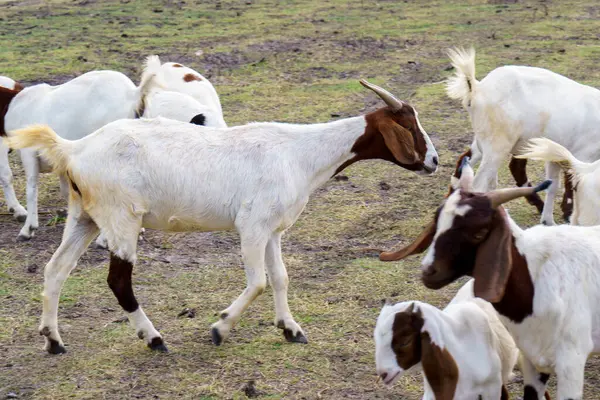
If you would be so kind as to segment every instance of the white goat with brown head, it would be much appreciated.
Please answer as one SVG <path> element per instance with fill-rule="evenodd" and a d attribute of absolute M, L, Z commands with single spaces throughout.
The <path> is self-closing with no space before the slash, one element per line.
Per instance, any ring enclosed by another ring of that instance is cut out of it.
<path fill-rule="evenodd" d="M 549 373 L 557 375 L 557 394 L 559 399 L 582 399 L 585 363 L 589 355 L 600 351 L 600 237 L 600 226 L 586 227 L 567 225 L 547 227 L 540 225 L 522 231 L 501 206 L 506 202 L 547 188 L 551 184 L 549 180 L 534 188 L 501 189 L 485 193 L 472 192 L 473 172 L 466 161 L 457 189 L 447 197 L 437 211 L 433 221 L 413 244 L 397 252 L 382 253 L 380 257 L 385 260 L 397 260 L 429 249 L 422 261 L 422 281 L 428 288 L 439 289 L 465 275 L 474 277 L 474 293 L 493 305 L 521 352 L 526 398 L 543 398 Z"/>
<path fill-rule="evenodd" d="M 274 291 L 276 323 L 290 342 L 307 342 L 304 332 L 291 315 L 287 300 L 288 278 L 281 254 L 281 237 L 300 215 L 313 191 L 331 177 L 355 162 L 366 159 L 383 159 L 420 174 L 431 174 L 437 169 L 438 157 L 435 148 L 420 123 L 415 108 L 382 89 L 361 80 L 363 85 L 375 91 L 388 105 L 364 116 L 311 125 L 275 123 L 256 123 L 225 129 L 212 129 L 160 118 L 149 120 L 120 120 L 107 125 L 88 137 L 75 141 L 61 139 L 49 127 L 39 126 L 13 133 L 7 141 L 14 148 L 37 147 L 57 172 L 70 178 L 69 214 L 62 242 L 45 269 L 44 310 L 40 331 L 46 338 L 47 349 L 51 352 L 64 352 L 57 326 L 58 298 L 62 284 L 94 236 L 101 232 L 105 235 L 111 254 L 108 282 L 140 336 L 153 349 L 165 349 L 162 338 L 137 303 L 131 286 L 132 270 L 136 260 L 137 236 L 141 227 L 170 231 L 194 231 L 237 230 L 241 238 L 241 248 L 247 276 L 247 288 L 221 315 L 212 328 L 212 340 L 218 345 L 226 338 L 245 310 L 266 288 L 268 274 Z"/>
<path fill-rule="evenodd" d="M 383 382 L 390 387 L 400 376 L 411 370 L 422 368 L 424 384 L 424 392 L 423 399 L 478 399 L 487 400 L 508 399 L 508 393 L 505 386 L 509 381 L 519 353 L 513 339 L 500 321 L 496 312 L 488 302 L 474 297 L 473 290 L 473 280 L 469 280 L 458 292 L 452 301 L 442 310 L 426 303 L 415 301 L 407 301 L 393 305 L 385 305 L 382 309 L 374 332 L 377 372 Z"/>

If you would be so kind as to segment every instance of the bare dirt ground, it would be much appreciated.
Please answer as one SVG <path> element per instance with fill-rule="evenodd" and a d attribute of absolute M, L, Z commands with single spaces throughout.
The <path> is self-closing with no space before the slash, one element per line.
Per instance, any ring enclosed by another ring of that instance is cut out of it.
<path fill-rule="evenodd" d="M 442 307 L 454 295 L 459 284 L 440 291 L 426 290 L 419 281 L 419 256 L 399 263 L 384 264 L 362 248 L 387 248 L 417 236 L 443 197 L 456 156 L 471 143 L 472 131 L 465 112 L 445 95 L 442 81 L 452 72 L 443 50 L 453 45 L 476 46 L 479 79 L 497 66 L 514 63 L 547 67 L 584 83 L 599 86 L 599 8 L 594 1 L 340 1 L 128 1 L 58 1 L 0 1 L 0 72 L 28 84 L 43 82 L 58 84 L 92 69 L 117 69 L 138 81 L 143 58 L 150 54 L 191 66 L 210 78 L 221 96 L 226 119 L 231 126 L 253 121 L 321 122 L 363 113 L 381 106 L 381 102 L 356 82 L 366 77 L 415 105 L 439 152 L 442 165 L 437 175 L 424 179 L 385 162 L 373 161 L 356 164 L 315 192 L 299 221 L 284 237 L 283 250 L 291 281 L 290 302 L 293 314 L 308 334 L 309 345 L 289 345 L 274 326 L 271 290 L 256 301 L 221 348 L 211 345 L 209 327 L 245 286 L 237 234 L 228 232 L 175 234 L 147 231 L 139 246 L 133 286 L 139 300 L 165 338 L 170 354 L 152 354 L 136 337 L 106 284 L 107 251 L 90 248 L 64 287 L 59 314 L 60 329 L 69 353 L 51 357 L 42 351 L 43 340 L 37 335 L 43 267 L 59 244 L 64 225 L 56 210 L 67 206 L 59 196 L 56 178 L 46 174 L 40 180 L 40 228 L 32 242 L 15 242 L 20 225 L 8 215 L 0 214 L 0 398 L 63 399 L 279 398 L 302 399 L 419 399 L 423 391 L 419 374 L 404 377 L 391 391 L 375 384 L 372 332 L 382 299 L 397 301 L 419 299 Z M 600 398 L 600 364 L 592 357 L 586 372 L 585 398 Z M 511 215 L 523 226 L 534 225 L 539 218 L 531 207 L 519 202 L 510 205 Z M 19 199 L 24 200 L 24 177 L 15 153 L 11 157 Z M 523 396 L 518 374 L 510 388 L 514 399 Z M 531 179 L 541 179 L 540 165 L 531 166 Z M 501 185 L 513 185 L 504 170 Z"/>

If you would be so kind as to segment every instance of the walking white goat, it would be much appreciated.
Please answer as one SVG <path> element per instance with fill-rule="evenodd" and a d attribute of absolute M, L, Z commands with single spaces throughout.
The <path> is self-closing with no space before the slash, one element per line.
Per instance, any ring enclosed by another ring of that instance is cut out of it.
<path fill-rule="evenodd" d="M 510 154 L 519 154 L 519 148 L 529 139 L 536 137 L 547 137 L 569 149 L 575 156 L 584 161 L 593 161 L 600 158 L 600 136 L 597 131 L 600 124 L 600 90 L 576 82 L 546 69 L 522 66 L 504 66 L 495 69 L 479 82 L 475 77 L 475 51 L 454 49 L 448 53 L 457 74 L 448 81 L 447 92 L 450 97 L 461 100 L 470 117 L 475 136 L 474 141 L 481 152 L 482 161 L 474 180 L 474 191 L 483 192 L 496 188 L 498 169 Z M 554 182 L 548 190 L 540 222 L 549 225 L 554 225 L 553 210 L 554 199 L 558 190 L 560 167 L 555 163 L 547 162 L 546 175 Z M 473 147 L 474 156 L 478 157 L 477 146 Z"/>
<path fill-rule="evenodd" d="M 137 303 L 131 285 L 131 273 L 136 259 L 137 237 L 141 227 L 171 231 L 208 231 L 237 229 L 241 238 L 241 249 L 247 275 L 247 288 L 220 316 L 211 331 L 214 344 L 221 344 L 249 305 L 266 287 L 265 268 L 274 291 L 276 322 L 288 341 L 306 343 L 305 334 L 292 317 L 287 300 L 288 278 L 281 254 L 281 236 L 300 216 L 313 190 L 355 161 L 379 158 L 420 173 L 431 174 L 437 169 L 438 157 L 433 145 L 420 124 L 415 109 L 377 86 L 361 81 L 363 85 L 376 92 L 389 106 L 366 115 L 327 123 L 307 125 L 276 123 L 257 123 L 225 129 L 212 129 L 161 118 L 150 120 L 121 120 L 105 126 L 93 134 L 77 141 L 64 140 L 46 126 L 36 126 L 16 132 L 6 140 L 9 146 L 16 148 L 37 147 L 58 173 L 68 176 L 71 184 L 68 217 L 62 242 L 45 269 L 44 309 L 40 331 L 46 338 L 46 349 L 52 353 L 65 352 L 57 327 L 58 298 L 63 283 L 90 242 L 99 231 L 106 236 L 111 254 L 108 283 L 141 338 L 153 349 L 166 350 L 162 338 Z"/>

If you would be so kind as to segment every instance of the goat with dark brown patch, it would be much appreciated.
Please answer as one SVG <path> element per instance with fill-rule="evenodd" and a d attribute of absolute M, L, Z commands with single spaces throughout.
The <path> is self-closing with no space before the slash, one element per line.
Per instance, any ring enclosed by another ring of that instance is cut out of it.
<path fill-rule="evenodd" d="M 498 318 L 497 314 L 490 304 L 473 296 L 473 280 L 461 288 L 453 300 L 443 311 L 426 303 L 416 301 L 384 306 L 378 319 L 374 334 L 377 369 L 380 378 L 389 387 L 404 373 L 416 366 L 422 366 L 424 383 L 424 399 L 500 399 L 506 390 L 504 386 L 509 380 L 518 356 L 518 351 L 513 340 Z"/>
<path fill-rule="evenodd" d="M 421 243 L 409 245 L 409 249 L 381 255 L 386 260 L 399 259 L 430 247 L 422 262 L 422 281 L 428 288 L 438 289 L 465 275 L 474 277 L 474 295 L 491 302 L 522 352 L 524 380 L 530 394 L 533 389 L 539 397 L 545 390 L 545 384 L 540 378 L 540 373 L 557 375 L 557 394 L 560 399 L 582 399 L 585 362 L 590 354 L 600 351 L 600 337 L 594 333 L 600 331 L 600 321 L 597 317 L 600 312 L 600 227 L 579 227 L 566 225 L 549 227 L 539 225 L 525 230 L 520 229 L 502 207 L 505 202 L 546 189 L 550 184 L 549 180 L 534 188 L 518 188 L 497 190 L 486 193 L 472 193 L 472 170 L 468 164 L 464 166 L 458 188 L 443 203 L 436 213 L 435 222 L 420 238 Z"/>

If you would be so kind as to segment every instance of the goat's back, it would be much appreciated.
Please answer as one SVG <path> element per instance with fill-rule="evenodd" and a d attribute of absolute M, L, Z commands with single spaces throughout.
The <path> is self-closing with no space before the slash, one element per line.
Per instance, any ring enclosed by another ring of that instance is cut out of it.
<path fill-rule="evenodd" d="M 42 84 L 27 87 L 17 95 L 11 103 L 7 112 L 5 126 L 7 131 L 23 128 L 29 125 L 41 123 L 48 124 L 62 137 L 73 140 L 86 136 L 108 123 L 123 118 L 134 118 L 138 100 L 137 88 L 130 79 L 123 74 L 115 71 L 91 71 L 61 85 L 53 86 Z"/>

